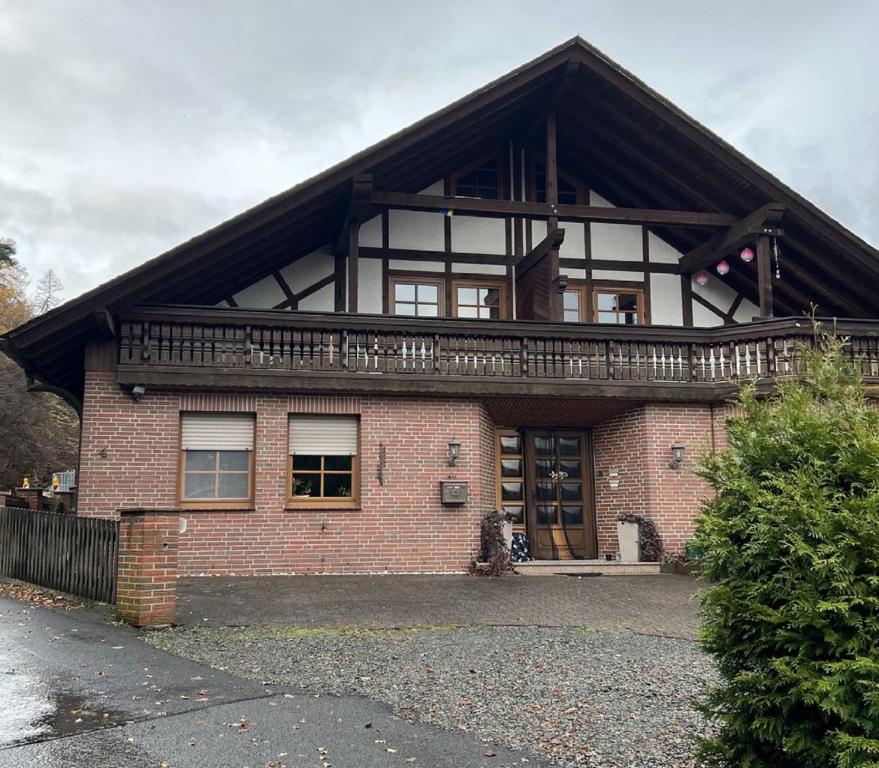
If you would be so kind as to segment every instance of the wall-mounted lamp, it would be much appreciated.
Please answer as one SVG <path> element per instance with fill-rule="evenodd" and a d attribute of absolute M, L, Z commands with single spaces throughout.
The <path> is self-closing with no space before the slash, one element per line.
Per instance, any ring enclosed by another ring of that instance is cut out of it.
<path fill-rule="evenodd" d="M 461 443 L 456 438 L 452 438 L 448 443 L 448 466 L 455 466 L 460 453 Z"/>
<path fill-rule="evenodd" d="M 131 398 L 136 402 L 142 398 L 145 393 L 146 389 L 144 385 L 138 384 L 133 386 L 131 390 Z"/>
<path fill-rule="evenodd" d="M 685 446 L 681 443 L 676 442 L 671 447 L 671 451 L 672 457 L 668 466 L 672 469 L 679 470 L 682 466 Z"/>

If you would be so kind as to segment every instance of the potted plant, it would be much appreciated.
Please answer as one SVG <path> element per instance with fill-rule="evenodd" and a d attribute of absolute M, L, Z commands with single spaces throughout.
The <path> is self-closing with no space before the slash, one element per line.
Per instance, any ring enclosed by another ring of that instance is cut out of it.
<path fill-rule="evenodd" d="M 312 483 L 308 480 L 303 480 L 298 478 L 294 478 L 294 483 L 293 488 L 295 497 L 310 497 L 312 488 Z"/>

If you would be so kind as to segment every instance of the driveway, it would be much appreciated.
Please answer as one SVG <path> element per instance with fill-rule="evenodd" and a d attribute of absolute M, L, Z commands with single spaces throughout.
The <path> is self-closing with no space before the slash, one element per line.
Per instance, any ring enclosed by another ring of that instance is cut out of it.
<path fill-rule="evenodd" d="M 0 726 L 0 768 L 43 766 L 50 768 L 203 768 L 211 765 L 226 768 L 327 768 L 331 766 L 502 766 L 520 765 L 521 756 L 498 746 L 489 746 L 472 734 L 454 733 L 397 718 L 386 705 L 360 697 L 305 694 L 296 688 L 239 677 L 164 653 L 145 643 L 143 634 L 111 622 L 106 615 L 83 608 L 63 612 L 0 596 L 0 700 L 4 701 Z"/>
<path fill-rule="evenodd" d="M 179 583 L 176 622 L 182 626 L 227 626 L 288 625 L 300 627 L 339 627 L 383 628 L 425 626 L 492 626 L 588 627 L 593 629 L 626 630 L 644 634 L 693 639 L 697 628 L 696 602 L 692 599 L 698 583 L 690 577 L 664 574 L 653 576 L 573 577 L 569 576 L 514 576 L 496 579 L 456 575 L 422 576 L 305 576 L 234 578 L 215 577 L 182 579 Z"/>

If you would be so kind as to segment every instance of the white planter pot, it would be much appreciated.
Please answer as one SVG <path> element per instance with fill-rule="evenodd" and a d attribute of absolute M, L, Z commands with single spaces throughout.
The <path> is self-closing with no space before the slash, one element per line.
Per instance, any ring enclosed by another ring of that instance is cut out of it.
<path fill-rule="evenodd" d="M 511 550 L 513 530 L 513 525 L 512 521 L 505 520 L 503 523 L 503 538 L 508 551 Z"/>
<path fill-rule="evenodd" d="M 617 528 L 620 556 L 621 560 L 625 562 L 640 562 L 639 527 L 637 523 L 617 521 Z"/>

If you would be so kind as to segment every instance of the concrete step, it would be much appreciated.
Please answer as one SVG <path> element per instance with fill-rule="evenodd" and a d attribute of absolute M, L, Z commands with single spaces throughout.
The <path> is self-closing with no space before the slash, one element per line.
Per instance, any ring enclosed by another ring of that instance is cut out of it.
<path fill-rule="evenodd" d="M 515 570 L 519 573 L 525 575 L 602 575 L 606 576 L 617 575 L 652 575 L 660 573 L 660 563 L 654 562 L 634 562 L 595 560 L 537 560 L 533 561 L 514 563 Z"/>

